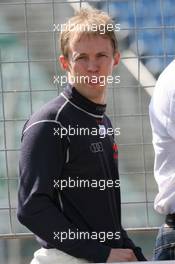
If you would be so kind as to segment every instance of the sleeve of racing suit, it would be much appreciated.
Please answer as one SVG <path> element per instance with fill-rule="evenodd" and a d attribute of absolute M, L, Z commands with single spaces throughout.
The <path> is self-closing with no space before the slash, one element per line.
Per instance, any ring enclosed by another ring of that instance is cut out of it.
<path fill-rule="evenodd" d="M 122 230 L 122 236 L 124 240 L 124 243 L 123 248 L 128 248 L 133 250 L 136 257 L 137 257 L 138 261 L 147 261 L 147 260 L 144 256 L 142 252 L 140 247 L 136 247 L 132 240 L 128 237 L 127 233 L 123 228 Z"/>
<path fill-rule="evenodd" d="M 60 128 L 59 124 L 52 122 L 38 122 L 27 129 L 24 134 L 22 140 L 19 168 L 20 174 L 20 182 L 18 194 L 18 210 L 17 214 L 19 221 L 41 239 L 51 246 L 78 258 L 83 258 L 89 261 L 100 263 L 106 261 L 110 252 L 110 247 L 101 244 L 100 242 L 89 239 L 84 240 L 78 239 L 75 240 L 67 239 L 61 242 L 55 239 L 54 232 L 66 232 L 70 230 L 77 233 L 77 228 L 68 220 L 60 209 L 58 199 L 58 190 L 53 187 L 54 183 L 54 179 L 58 179 L 62 172 L 65 161 L 68 142 L 67 137 L 62 138 L 52 133 Z"/>
<path fill-rule="evenodd" d="M 122 238 L 124 239 L 124 243 L 123 248 L 128 248 L 133 250 L 136 256 L 139 261 L 146 261 L 146 259 L 142 253 L 141 249 L 140 247 L 136 247 L 134 243 L 132 241 L 128 236 L 126 231 L 122 228 Z M 110 128 L 111 126 L 112 128 L 112 126 L 111 122 L 109 118 L 107 118 L 107 120 Z M 113 137 L 114 139 L 114 134 Z"/>

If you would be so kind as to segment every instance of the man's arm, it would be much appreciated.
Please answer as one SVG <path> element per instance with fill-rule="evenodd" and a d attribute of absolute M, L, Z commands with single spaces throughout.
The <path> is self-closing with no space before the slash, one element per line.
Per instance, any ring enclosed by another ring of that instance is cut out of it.
<path fill-rule="evenodd" d="M 146 259 L 143 254 L 140 247 L 136 247 L 132 240 L 128 237 L 127 233 L 123 228 L 122 230 L 122 236 L 124 240 L 124 244 L 123 248 L 125 248 L 132 249 L 135 255 L 139 261 L 146 261 Z"/>
<path fill-rule="evenodd" d="M 69 228 L 72 231 L 77 232 L 77 228 L 65 217 L 60 208 L 58 200 L 58 192 L 54 187 L 54 179 L 59 179 L 65 164 L 66 152 L 68 141 L 65 137 L 61 139 L 58 135 L 54 135 L 54 128 L 58 129 L 59 125 L 53 122 L 43 122 L 33 125 L 27 129 L 23 137 L 20 161 L 20 184 L 19 189 L 18 212 L 17 214 L 19 221 L 40 238 L 48 243 L 52 247 L 56 248 L 78 258 L 84 258 L 90 261 L 97 262 L 106 262 L 111 248 L 101 244 L 100 242 L 92 240 L 70 240 L 68 239 L 61 242 L 54 238 L 54 232 L 67 232 Z"/>
<path fill-rule="evenodd" d="M 107 263 L 111 263 L 120 261 L 124 262 L 123 261 L 127 262 L 126 261 L 130 262 L 137 261 L 147 261 L 143 255 L 141 250 L 138 246 L 137 248 L 132 241 L 127 235 L 126 230 L 125 232 L 123 228 L 122 230 L 122 237 L 124 240 L 123 247 L 121 248 L 112 248 L 110 252 L 109 256 L 107 260 Z"/>
<path fill-rule="evenodd" d="M 175 168 L 174 164 L 175 144 L 175 93 L 174 66 L 171 73 L 166 71 L 162 74 L 161 74 L 156 84 L 153 96 L 150 103 L 149 108 L 150 121 L 152 130 L 154 151 L 155 151 L 154 174 L 155 179 L 158 185 L 158 193 L 156 197 L 154 202 L 154 206 L 155 210 L 161 214 L 169 214 L 175 212 L 175 202 L 174 204 L 175 196 Z M 171 78 L 168 77 L 167 74 L 171 74 Z"/>
<path fill-rule="evenodd" d="M 140 247 L 136 247 L 132 241 L 128 236 L 125 230 L 122 227 L 121 236 L 124 240 L 124 244 L 122 249 L 120 248 L 115 248 L 111 249 L 111 251 L 107 261 L 108 262 L 110 263 L 118 261 L 135 261 L 137 260 L 142 261 L 146 261 L 145 257 L 143 255 Z M 113 128 L 110 120 L 106 115 L 109 127 Z M 113 134 L 113 138 L 115 141 L 115 138 Z"/>

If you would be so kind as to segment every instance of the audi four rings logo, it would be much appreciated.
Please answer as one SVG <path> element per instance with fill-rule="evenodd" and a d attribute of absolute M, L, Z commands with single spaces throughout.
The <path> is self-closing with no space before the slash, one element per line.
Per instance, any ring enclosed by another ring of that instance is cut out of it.
<path fill-rule="evenodd" d="M 90 149 L 93 153 L 102 152 L 103 151 L 103 147 L 102 142 L 97 142 L 95 143 L 91 143 L 90 148 Z"/>

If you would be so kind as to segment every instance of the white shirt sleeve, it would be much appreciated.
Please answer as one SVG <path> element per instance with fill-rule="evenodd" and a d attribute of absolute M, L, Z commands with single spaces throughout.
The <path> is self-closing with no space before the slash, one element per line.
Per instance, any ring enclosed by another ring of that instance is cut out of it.
<path fill-rule="evenodd" d="M 149 108 L 150 118 L 153 136 L 153 144 L 155 152 L 154 174 L 156 182 L 157 182 L 159 191 L 156 197 L 154 202 L 154 206 L 155 210 L 162 214 L 166 214 L 175 213 L 175 61 L 173 61 L 163 72 L 160 76 L 157 82 L 151 102 Z"/>

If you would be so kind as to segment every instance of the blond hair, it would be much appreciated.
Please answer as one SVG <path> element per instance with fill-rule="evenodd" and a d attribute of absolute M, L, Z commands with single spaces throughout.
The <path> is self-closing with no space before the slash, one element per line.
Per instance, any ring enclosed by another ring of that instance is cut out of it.
<path fill-rule="evenodd" d="M 60 42 L 60 46 L 62 54 L 66 57 L 68 58 L 68 54 L 69 50 L 70 42 L 74 40 L 79 40 L 83 35 L 90 36 L 99 36 L 99 35 L 105 38 L 109 38 L 113 47 L 114 55 L 118 50 L 118 44 L 114 28 L 115 26 L 113 21 L 108 14 L 99 10 L 95 9 L 82 9 L 79 11 L 64 24 L 64 30 L 61 30 L 59 42 Z M 102 31 L 103 28 L 103 33 Z"/>

